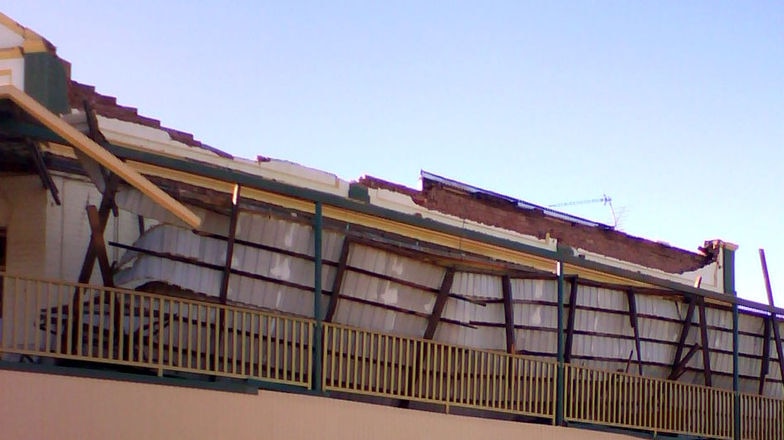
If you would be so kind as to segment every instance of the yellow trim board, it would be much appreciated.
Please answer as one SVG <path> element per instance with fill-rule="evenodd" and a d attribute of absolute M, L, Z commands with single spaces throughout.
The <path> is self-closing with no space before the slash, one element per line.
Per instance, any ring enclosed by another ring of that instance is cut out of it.
<path fill-rule="evenodd" d="M 357 224 L 451 248 L 489 257 L 499 260 L 534 267 L 554 274 L 555 268 L 554 260 L 529 254 L 474 240 L 432 230 L 342 208 L 326 205 L 323 208 L 323 215 L 327 218 Z M 127 164 L 143 174 L 171 179 L 198 186 L 209 188 L 231 195 L 233 190 L 233 183 L 130 160 Z M 247 187 L 242 188 L 242 197 L 308 213 L 314 213 L 314 203 L 296 198 Z"/>
<path fill-rule="evenodd" d="M 91 158 L 116 174 L 124 180 L 193 228 L 198 228 L 201 223 L 201 219 L 187 207 L 174 199 L 135 170 L 123 162 L 99 145 L 57 116 L 24 92 L 11 85 L 2 85 L 0 89 L 0 99 L 8 99 L 12 101 L 31 116 Z"/>
<path fill-rule="evenodd" d="M 12 47 L 8 48 L 0 49 L 0 59 L 4 60 L 7 59 L 14 59 L 23 58 L 23 53 L 21 47 Z"/>

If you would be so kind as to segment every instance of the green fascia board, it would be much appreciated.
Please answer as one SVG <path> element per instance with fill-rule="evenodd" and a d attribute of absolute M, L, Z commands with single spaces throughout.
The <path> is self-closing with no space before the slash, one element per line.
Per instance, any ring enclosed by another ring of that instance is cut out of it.
<path fill-rule="evenodd" d="M 136 161 L 233 183 L 237 183 L 243 186 L 310 201 L 384 218 L 405 224 L 474 240 L 512 250 L 608 274 L 692 295 L 700 296 L 729 304 L 734 304 L 769 313 L 784 314 L 784 309 L 740 298 L 731 295 L 716 293 L 711 291 L 590 260 L 576 254 L 573 248 L 559 244 L 556 251 L 545 249 L 479 232 L 441 223 L 435 220 L 404 213 L 328 193 L 276 181 L 229 168 L 185 158 L 179 158 L 107 143 L 103 145 L 113 154 L 122 159 Z M 35 124 L 13 121 L 0 121 L 0 133 L 29 136 L 40 140 L 68 144 L 64 140 L 46 128 Z"/>
<path fill-rule="evenodd" d="M 723 274 L 723 284 L 725 293 L 731 295 L 737 295 L 735 288 L 735 251 L 726 247 L 722 248 L 723 264 L 724 269 Z"/>
<path fill-rule="evenodd" d="M 68 100 L 68 75 L 62 61 L 54 55 L 46 52 L 24 54 L 24 91 L 55 114 L 63 114 L 70 110 Z"/>
<path fill-rule="evenodd" d="M 349 185 L 348 197 L 352 199 L 357 200 L 363 202 L 369 203 L 370 201 L 369 191 L 367 187 L 357 182 L 351 182 Z"/>

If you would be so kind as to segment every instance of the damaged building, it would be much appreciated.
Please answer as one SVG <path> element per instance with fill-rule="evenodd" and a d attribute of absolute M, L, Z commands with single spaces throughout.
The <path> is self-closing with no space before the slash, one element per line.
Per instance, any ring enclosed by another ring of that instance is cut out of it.
<path fill-rule="evenodd" d="M 690 251 L 622 233 L 615 228 L 422 171 L 420 190 L 367 176 L 351 181 L 280 159 L 240 159 L 168 127 L 71 78 L 69 65 L 43 37 L 0 14 L 0 350 L 2 383 L 57 383 L 52 374 L 74 374 L 152 384 L 224 388 L 279 403 L 294 398 L 362 405 L 369 414 L 402 407 L 411 412 L 493 424 L 514 421 L 519 434 L 546 427 L 551 437 L 574 435 L 573 428 L 587 429 L 579 435 L 612 438 L 605 431 L 722 439 L 784 439 L 784 378 L 778 308 L 738 298 L 734 286 L 734 244 L 712 239 Z M 6 400 L 10 413 L 35 410 Z M 108 397 L 96 405 L 120 405 Z"/>

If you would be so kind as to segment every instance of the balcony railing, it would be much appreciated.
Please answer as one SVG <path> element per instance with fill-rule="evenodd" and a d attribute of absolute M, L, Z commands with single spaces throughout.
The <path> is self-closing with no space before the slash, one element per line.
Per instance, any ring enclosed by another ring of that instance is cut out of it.
<path fill-rule="evenodd" d="M 428 340 L 388 334 L 324 322 L 322 341 L 315 341 L 316 321 L 232 306 L 119 289 L 1 275 L 3 283 L 1 353 L 129 366 L 156 372 L 181 372 L 283 383 L 304 389 L 321 385 L 325 390 L 488 411 L 525 415 L 555 422 L 560 405 L 565 421 L 720 439 L 734 438 L 736 401 L 738 402 L 740 439 L 779 440 L 784 438 L 784 400 L 671 381 L 587 368 L 569 364 L 562 365 L 563 401 L 558 401 L 559 366 L 553 361 L 452 345 Z M 313 374 L 317 354 L 322 358 L 320 383 Z"/>
<path fill-rule="evenodd" d="M 733 392 L 720 389 L 680 383 L 672 381 L 592 369 L 566 364 L 565 369 L 565 420 L 587 422 L 603 425 L 670 433 L 696 435 L 722 439 L 731 439 L 733 435 Z"/>
<path fill-rule="evenodd" d="M 125 290 L 9 276 L 4 276 L 2 351 L 26 355 L 117 364 L 152 369 L 161 373 L 165 370 L 271 381 L 306 387 L 311 387 L 313 321 L 217 304 Z"/>
<path fill-rule="evenodd" d="M 784 400 L 757 395 L 740 393 L 741 432 L 741 438 L 744 440 L 761 439 L 784 439 Z"/>
<path fill-rule="evenodd" d="M 432 403 L 541 417 L 553 420 L 555 416 L 555 397 L 556 363 L 496 352 L 472 349 L 425 340 L 395 336 L 333 324 L 326 324 L 324 330 L 324 366 L 323 371 L 324 389 Z"/>

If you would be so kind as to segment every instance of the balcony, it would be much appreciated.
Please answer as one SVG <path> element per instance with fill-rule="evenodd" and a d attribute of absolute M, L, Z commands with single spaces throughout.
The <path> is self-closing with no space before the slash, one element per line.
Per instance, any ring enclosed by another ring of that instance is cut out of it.
<path fill-rule="evenodd" d="M 197 381 L 214 376 L 285 385 L 289 390 L 371 397 L 383 401 L 420 402 L 441 407 L 446 413 L 457 407 L 476 414 L 510 414 L 547 423 L 563 423 L 718 439 L 735 439 L 737 422 L 740 439 L 784 439 L 784 400 L 611 371 L 604 371 L 538 358 L 477 349 L 390 334 L 212 302 L 57 281 L 3 275 L 1 356 L 6 360 L 19 359 L 36 362 L 46 359 L 120 366 L 142 374 L 185 375 Z"/>

